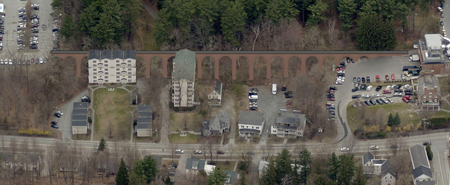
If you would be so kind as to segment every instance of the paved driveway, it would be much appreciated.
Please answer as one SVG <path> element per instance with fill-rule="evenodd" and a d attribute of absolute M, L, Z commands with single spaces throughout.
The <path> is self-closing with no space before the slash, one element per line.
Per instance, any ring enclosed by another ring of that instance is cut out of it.
<path fill-rule="evenodd" d="M 81 102 L 81 97 L 84 96 L 88 96 L 88 90 L 85 90 L 70 100 L 65 104 L 60 107 L 57 107 L 57 110 L 61 110 L 64 114 L 61 118 L 53 117 L 53 120 L 57 122 L 59 127 L 59 129 L 58 129 L 62 134 L 62 139 L 65 140 L 71 140 L 72 135 L 71 124 L 72 126 L 71 120 L 73 107 L 73 103 L 76 102 Z"/>
<path fill-rule="evenodd" d="M 348 102 L 352 101 L 351 97 L 353 93 L 354 94 L 361 94 L 365 93 L 370 94 L 376 93 L 374 89 L 370 92 L 362 92 L 352 93 L 351 90 L 353 87 L 353 77 L 364 77 L 369 76 L 371 79 L 371 81 L 375 81 L 375 76 L 380 74 L 380 80 L 384 82 L 384 76 L 394 74 L 397 80 L 400 76 L 401 77 L 403 66 L 415 64 L 416 63 L 409 62 L 409 56 L 395 56 L 391 57 L 380 57 L 375 59 L 359 61 L 355 63 L 346 63 L 346 79 L 343 85 L 338 85 L 338 90 L 336 93 L 336 102 L 333 103 L 338 107 L 337 114 L 337 142 L 343 138 L 349 136 L 353 136 L 350 130 L 345 131 L 347 127 L 348 129 L 346 113 L 346 109 Z"/>

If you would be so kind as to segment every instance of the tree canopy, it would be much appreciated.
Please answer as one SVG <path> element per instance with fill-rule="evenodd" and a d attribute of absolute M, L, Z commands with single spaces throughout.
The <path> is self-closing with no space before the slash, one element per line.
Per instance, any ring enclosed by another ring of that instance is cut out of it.
<path fill-rule="evenodd" d="M 397 42 L 395 35 L 395 29 L 393 24 L 391 21 L 385 20 L 379 15 L 375 13 L 368 13 L 358 19 L 357 22 L 358 27 L 356 29 L 356 41 L 358 42 L 358 46 L 359 50 L 366 50 L 370 51 L 383 50 L 390 50 L 395 48 Z"/>
<path fill-rule="evenodd" d="M 133 173 L 132 177 L 134 180 L 135 181 L 141 181 L 141 180 L 147 183 L 149 183 L 153 181 L 158 173 L 156 162 L 157 161 L 150 156 L 145 156 L 144 159 L 136 161 L 132 169 Z"/>
<path fill-rule="evenodd" d="M 123 160 L 122 158 L 120 164 L 115 180 L 115 181 L 117 185 L 127 185 L 131 182 L 129 182 L 128 170 L 127 170 Z"/>

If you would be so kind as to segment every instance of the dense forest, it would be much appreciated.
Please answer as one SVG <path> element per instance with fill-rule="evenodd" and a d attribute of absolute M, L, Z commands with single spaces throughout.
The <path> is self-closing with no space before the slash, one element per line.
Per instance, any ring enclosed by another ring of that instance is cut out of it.
<path fill-rule="evenodd" d="M 186 48 L 193 50 L 322 50 L 342 49 L 337 41 L 341 41 L 341 45 L 354 44 L 358 50 L 391 50 L 395 48 L 399 39 L 397 33 L 399 27 L 406 42 L 409 33 L 414 32 L 416 18 L 412 18 L 418 8 L 426 12 L 434 10 L 444 0 L 158 0 L 158 16 L 151 28 L 160 50 L 175 50 Z M 133 29 L 137 28 L 136 22 L 140 17 L 143 10 L 142 2 L 138 0 L 56 0 L 51 4 L 56 12 L 62 12 L 64 17 L 62 23 L 61 34 L 67 39 L 83 39 L 78 45 L 79 49 L 106 48 L 120 47 L 123 42 L 128 42 L 133 35 Z"/>

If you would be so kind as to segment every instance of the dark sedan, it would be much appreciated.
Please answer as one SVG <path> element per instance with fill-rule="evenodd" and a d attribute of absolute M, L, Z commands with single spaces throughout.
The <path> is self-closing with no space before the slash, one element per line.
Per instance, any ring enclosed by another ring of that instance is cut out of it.
<path fill-rule="evenodd" d="M 382 88 L 381 84 L 380 86 L 377 86 L 376 89 L 377 92 L 381 90 Z"/>

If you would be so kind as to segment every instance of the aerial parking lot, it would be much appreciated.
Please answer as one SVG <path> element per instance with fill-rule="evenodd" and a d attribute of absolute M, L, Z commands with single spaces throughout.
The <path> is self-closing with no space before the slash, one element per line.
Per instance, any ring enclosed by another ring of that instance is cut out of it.
<path fill-rule="evenodd" d="M 0 31 L 3 27 L 3 30 L 0 32 L 2 40 L 0 46 L 0 59 L 11 59 L 13 64 L 19 64 L 20 60 L 27 61 L 32 59 L 30 58 L 47 58 L 51 50 L 56 46 L 59 39 L 58 30 L 59 32 L 59 21 L 54 19 L 50 14 L 53 12 L 51 5 L 52 0 L 33 0 L 28 3 L 28 1 L 20 0 L 1 0 L 0 4 L 3 4 L 3 14 L 1 14 L 3 23 L 0 27 Z"/>

